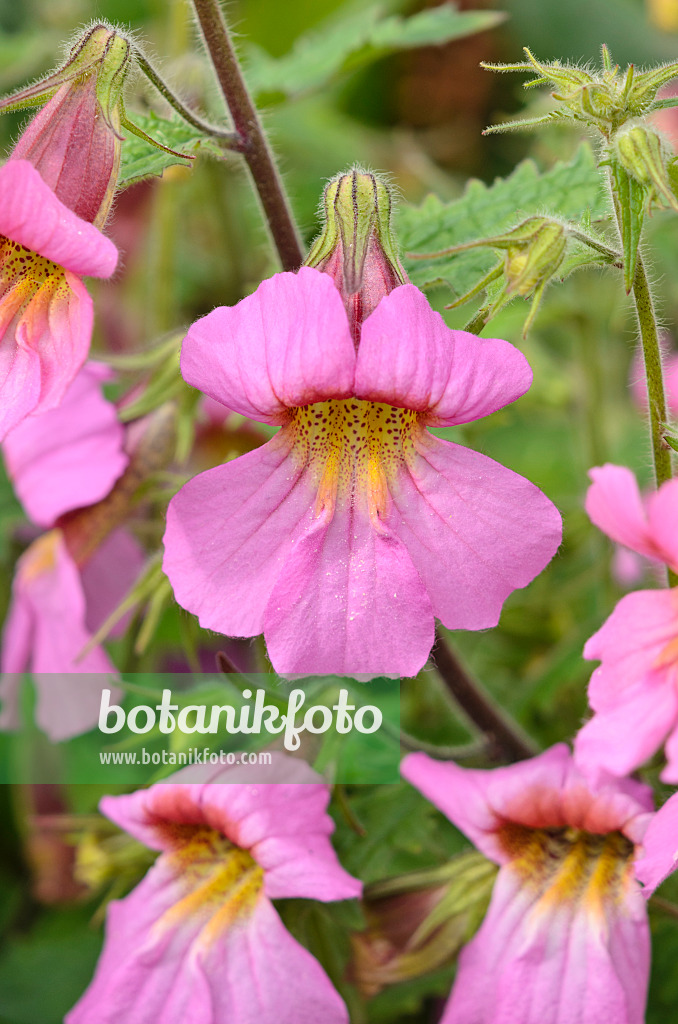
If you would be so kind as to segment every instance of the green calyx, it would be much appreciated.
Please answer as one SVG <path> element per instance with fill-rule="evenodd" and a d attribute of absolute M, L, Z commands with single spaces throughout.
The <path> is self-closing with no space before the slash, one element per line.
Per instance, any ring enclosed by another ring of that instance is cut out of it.
<path fill-rule="evenodd" d="M 648 190 L 650 199 L 670 207 L 678 213 L 678 200 L 672 189 L 669 173 L 669 163 L 673 158 L 673 154 L 657 133 L 645 125 L 637 125 L 620 133 L 615 137 L 613 151 L 614 157 L 627 173 Z"/>
<path fill-rule="evenodd" d="M 396 246 L 391 231 L 392 198 L 388 187 L 377 175 L 355 169 L 347 173 L 338 175 L 329 182 L 324 193 L 323 202 L 325 223 L 305 262 L 309 266 L 324 265 L 341 244 L 342 249 L 344 287 L 349 294 L 359 291 L 362 283 L 365 260 L 372 241 L 376 239 L 383 257 L 396 277 L 403 283 L 406 279 L 398 258 Z"/>
<path fill-rule="evenodd" d="M 126 77 L 134 60 L 144 63 L 126 36 L 113 27 L 103 24 L 98 24 L 88 29 L 74 47 L 68 59 L 62 67 L 33 85 L 17 91 L 0 101 L 0 113 L 15 111 L 42 105 L 52 98 L 61 86 L 70 83 L 75 87 L 94 75 L 96 79 L 96 95 L 101 115 L 106 125 L 123 142 L 123 137 L 120 133 L 121 126 L 155 147 L 186 160 L 193 160 L 193 155 L 179 153 L 153 139 L 127 118 L 123 100 L 123 90 Z"/>
<path fill-rule="evenodd" d="M 630 119 L 640 117 L 669 104 L 656 100 L 656 94 L 663 85 L 678 76 L 678 62 L 661 65 L 646 71 L 639 71 L 631 64 L 623 72 L 618 65 L 613 64 L 608 48 L 603 44 L 601 67 L 596 72 L 558 62 L 539 62 L 528 48 L 524 48 L 527 60 L 521 63 L 501 65 L 483 64 L 486 69 L 502 72 L 528 71 L 537 77 L 525 84 L 526 88 L 549 84 L 555 88 L 551 95 L 561 106 L 543 117 L 492 126 L 486 130 L 486 134 L 534 126 L 558 120 L 575 120 L 596 128 L 609 138 Z"/>

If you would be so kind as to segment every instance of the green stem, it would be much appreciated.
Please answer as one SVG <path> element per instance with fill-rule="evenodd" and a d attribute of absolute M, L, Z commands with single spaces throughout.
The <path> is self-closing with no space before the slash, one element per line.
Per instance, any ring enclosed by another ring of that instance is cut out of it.
<path fill-rule="evenodd" d="M 653 301 L 642 258 L 639 254 L 632 289 L 639 324 L 647 382 L 648 402 L 656 482 L 658 487 L 671 478 L 672 474 L 670 449 L 663 440 L 663 434 L 667 420 L 667 413 L 663 378 L 661 353 Z"/>
<path fill-rule="evenodd" d="M 487 739 L 489 748 L 495 759 L 512 762 L 534 756 L 537 751 L 532 742 L 522 731 L 492 700 L 479 683 L 468 674 L 447 642 L 437 629 L 435 646 L 432 656 L 435 666 L 455 701 L 468 718 Z"/>
<path fill-rule="evenodd" d="M 222 93 L 230 111 L 236 131 L 243 141 L 242 151 L 260 199 L 264 214 L 284 270 L 297 270 L 303 260 L 301 245 L 284 189 L 254 105 L 245 84 L 222 11 L 217 0 L 192 0 L 207 49 L 215 69 Z"/>
<path fill-rule="evenodd" d="M 187 108 L 181 101 L 170 89 L 150 63 L 138 49 L 135 53 L 137 63 L 144 74 L 165 99 L 182 118 L 194 127 L 205 134 L 223 140 L 225 146 L 230 149 L 239 150 L 243 144 L 239 135 L 231 131 L 214 126 L 204 121 Z"/>

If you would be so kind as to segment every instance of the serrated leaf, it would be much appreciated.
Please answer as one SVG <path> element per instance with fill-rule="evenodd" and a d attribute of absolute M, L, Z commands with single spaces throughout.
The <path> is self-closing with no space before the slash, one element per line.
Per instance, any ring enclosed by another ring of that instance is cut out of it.
<path fill-rule="evenodd" d="M 420 287 L 430 286 L 443 279 L 457 296 L 464 295 L 498 260 L 492 249 L 478 249 L 435 259 L 416 260 L 408 257 L 407 252 L 434 252 L 469 241 L 498 235 L 534 213 L 553 215 L 578 222 L 588 213 L 592 220 L 608 214 L 608 202 L 592 150 L 588 144 L 583 144 L 569 163 L 559 163 L 542 174 L 532 160 L 523 161 L 509 177 L 496 180 L 490 187 L 475 179 L 469 183 L 462 197 L 447 203 L 430 194 L 420 207 L 404 205 L 399 209 L 397 228 L 405 266 L 412 282 Z"/>
<path fill-rule="evenodd" d="M 624 262 L 624 283 L 627 294 L 631 291 L 637 264 L 639 244 L 646 213 L 648 193 L 646 187 L 628 174 L 620 164 L 612 162 L 612 173 L 617 206 L 620 214 Z"/>
<path fill-rule="evenodd" d="M 190 159 L 183 160 L 163 150 L 157 149 L 138 137 L 123 129 L 125 140 L 122 149 L 121 171 L 118 180 L 118 186 L 127 186 L 151 176 L 161 176 L 164 170 L 172 165 L 190 166 Z M 199 130 L 177 117 L 169 119 L 163 118 L 152 112 L 147 115 L 130 114 L 130 120 L 152 138 L 169 148 L 194 156 L 198 149 L 213 149 L 215 144 L 204 136 Z"/>
<path fill-rule="evenodd" d="M 382 7 L 375 5 L 367 8 L 351 5 L 349 9 L 325 20 L 319 28 L 299 38 L 290 52 L 276 60 L 260 49 L 249 49 L 247 81 L 257 99 L 288 98 L 317 89 L 340 73 L 355 69 L 396 51 L 423 46 L 440 44 L 491 28 L 503 20 L 505 15 L 500 12 L 484 11 L 458 11 L 453 4 L 449 3 L 405 18 L 399 16 L 381 17 Z"/>

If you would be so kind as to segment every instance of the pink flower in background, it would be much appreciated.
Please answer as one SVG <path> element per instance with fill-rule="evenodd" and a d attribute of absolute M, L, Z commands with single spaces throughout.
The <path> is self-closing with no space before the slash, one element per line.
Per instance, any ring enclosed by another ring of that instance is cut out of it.
<path fill-rule="evenodd" d="M 489 771 L 464 769 L 417 753 L 405 757 L 401 773 L 440 809 L 486 856 L 500 865 L 487 915 L 479 931 L 460 955 L 457 977 L 440 1024 L 546 1024 L 643 1024 L 650 960 L 650 940 L 645 902 L 634 876 L 634 861 L 651 817 L 651 789 L 632 780 L 610 780 L 591 791 L 563 743 L 530 760 Z"/>
<path fill-rule="evenodd" d="M 602 661 L 589 682 L 589 702 L 595 714 L 574 739 L 577 763 L 594 779 L 600 771 L 625 776 L 654 754 L 666 740 L 667 765 L 660 776 L 666 782 L 678 782 L 678 588 L 636 591 L 623 597 L 600 630 L 591 637 L 584 648 L 584 657 Z M 587 494 L 586 507 L 592 522 L 615 541 L 640 554 L 678 570 L 678 480 L 669 481 L 643 501 L 634 474 L 627 468 L 608 464 L 590 471 L 593 482 Z"/>
<path fill-rule="evenodd" d="M 91 338 L 93 318 L 92 303 L 80 279 L 84 275 L 109 277 L 117 264 L 117 249 L 93 224 L 82 220 L 61 202 L 30 163 L 24 160 L 12 159 L 0 169 L 0 404 L 0 439 L 30 413 L 39 413 L 56 407 L 87 356 Z"/>
<path fill-rule="evenodd" d="M 104 498 L 130 461 L 124 450 L 124 429 L 117 417 L 115 406 L 104 398 L 101 391 L 101 384 L 112 379 L 113 375 L 109 367 L 89 361 L 80 371 L 68 389 L 60 406 L 45 416 L 29 417 L 7 435 L 2 447 L 8 473 L 16 492 L 30 519 L 38 525 L 49 527 L 65 512 L 92 504 Z"/>
<path fill-rule="evenodd" d="M 298 897 L 326 902 L 359 897 L 362 885 L 340 867 L 328 838 L 334 826 L 326 811 L 330 791 L 309 768 L 301 785 L 299 763 L 280 756 L 274 769 L 279 784 L 162 784 L 125 796 L 103 798 L 101 811 L 144 844 L 161 852 L 158 860 L 132 894 L 109 905 L 104 949 L 91 986 L 66 1019 L 66 1024 L 158 1024 L 349 1024 L 346 1008 L 316 959 L 287 932 L 270 900 Z M 284 785 L 290 766 L 294 783 Z M 228 771 L 220 772 L 221 782 L 229 782 Z"/>
<path fill-rule="evenodd" d="M 181 367 L 185 379 L 231 410 L 283 428 L 263 447 L 193 478 L 173 499 L 168 510 L 164 567 L 180 604 L 197 615 L 202 626 L 234 637 L 264 633 L 273 667 L 283 674 L 415 675 L 425 663 L 433 641 L 434 615 L 450 628 L 481 629 L 496 625 L 505 599 L 515 589 L 527 585 L 547 564 L 560 543 L 561 523 L 557 510 L 533 484 L 483 455 L 432 436 L 426 428 L 465 423 L 497 411 L 529 389 L 532 374 L 523 355 L 507 342 L 450 330 L 416 287 L 405 283 L 384 296 L 360 326 L 356 346 L 342 296 L 329 275 L 305 266 L 297 274 L 279 273 L 234 307 L 220 307 L 193 325 L 183 345 Z"/>
<path fill-rule="evenodd" d="M 122 529 L 112 533 L 101 545 L 82 568 L 78 568 L 69 554 L 61 530 L 55 529 L 43 535 L 29 547 L 19 560 L 12 589 L 12 603 L 3 629 L 0 671 L 6 674 L 0 685 L 0 729 L 12 729 L 18 726 L 16 698 L 22 672 L 33 672 L 37 695 L 36 722 L 53 741 L 61 741 L 88 730 L 97 724 L 102 686 L 110 686 L 110 676 L 118 674 L 102 647 L 96 646 L 84 657 L 80 657 L 85 646 L 132 586 L 142 564 L 143 556 L 138 543 Z"/>
<path fill-rule="evenodd" d="M 667 408 L 670 416 L 678 419 L 678 353 L 671 350 L 669 339 L 665 336 L 663 340 L 663 371 Z M 638 352 L 632 363 L 631 372 L 631 390 L 635 403 L 643 410 L 647 410 L 647 389 L 642 352 Z"/>
<path fill-rule="evenodd" d="M 82 659 L 83 648 L 133 585 L 143 562 L 143 552 L 135 540 L 122 529 L 111 534 L 81 566 L 77 566 L 68 550 L 63 532 L 54 528 L 34 542 L 19 560 L 12 589 L 12 601 L 4 628 L 0 668 L 5 673 L 33 672 L 37 693 L 36 719 L 39 726 L 56 742 L 82 732 L 96 725 L 102 686 L 110 685 L 110 677 L 103 682 L 96 673 L 114 674 L 115 669 L 102 647 L 96 646 Z M 60 407 L 20 423 L 5 439 L 3 451 L 12 483 L 30 518 L 40 526 L 51 527 L 63 513 L 95 503 L 108 494 L 130 461 L 124 450 L 124 432 L 113 405 L 101 394 L 101 383 L 112 376 L 106 366 L 88 363 L 70 386 Z M 0 728 L 15 728 L 19 722 L 16 705 L 19 676 L 7 676 L 0 684 Z"/>

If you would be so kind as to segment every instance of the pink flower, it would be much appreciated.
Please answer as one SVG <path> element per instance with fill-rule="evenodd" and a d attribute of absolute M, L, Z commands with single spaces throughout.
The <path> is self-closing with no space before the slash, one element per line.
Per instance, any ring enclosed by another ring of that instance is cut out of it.
<path fill-rule="evenodd" d="M 117 249 L 93 225 L 82 220 L 61 203 L 29 162 L 11 159 L 0 171 L 0 404 L 0 440 L 29 413 L 43 412 L 59 405 L 66 390 L 86 358 L 91 340 L 93 317 L 92 303 L 80 279 L 82 275 L 109 277 L 117 264 Z"/>
<path fill-rule="evenodd" d="M 97 723 L 102 687 L 110 686 L 110 675 L 117 676 L 116 670 L 102 647 L 96 646 L 82 658 L 81 653 L 96 631 L 124 597 L 138 574 L 142 556 L 137 542 L 122 530 L 112 532 L 80 570 L 67 550 L 62 531 L 55 529 L 43 535 L 29 547 L 19 560 L 12 589 L 12 601 L 3 632 L 0 671 L 6 674 L 0 685 L 3 709 L 0 715 L 0 729 L 14 729 L 19 725 L 16 698 L 20 681 L 19 672 L 32 671 L 37 693 L 36 722 L 55 743 L 91 729 Z"/>
<path fill-rule="evenodd" d="M 678 353 L 671 350 L 669 339 L 665 336 L 662 343 L 663 370 L 667 407 L 670 417 L 678 418 Z M 631 372 L 631 388 L 633 399 L 642 410 L 646 411 L 648 403 L 647 396 L 647 389 L 642 352 L 638 352 L 632 363 Z M 670 112 L 675 115 L 676 110 Z"/>
<path fill-rule="evenodd" d="M 633 860 L 651 817 L 651 791 L 633 780 L 611 780 L 593 792 L 574 764 L 566 746 L 561 744 L 528 761 L 490 771 L 468 770 L 418 754 L 408 755 L 402 765 L 403 775 L 444 813 L 488 857 L 500 865 L 487 915 L 479 931 L 461 954 L 455 984 L 440 1024 L 599 1024 L 607 1020 L 620 1024 L 643 1024 L 651 947 L 644 899 L 634 878 Z"/>
<path fill-rule="evenodd" d="M 651 756 L 666 740 L 667 765 L 661 776 L 664 781 L 678 782 L 678 589 L 640 590 L 623 597 L 600 630 L 591 637 L 584 648 L 584 657 L 602 661 L 591 677 L 588 699 L 595 714 L 574 739 L 577 763 L 594 779 L 599 771 L 621 776 L 629 773 Z M 641 554 L 678 570 L 678 480 L 669 481 L 643 501 L 631 470 L 609 464 L 591 471 L 593 483 L 588 492 L 585 508 L 594 523 L 615 541 Z"/>
<path fill-rule="evenodd" d="M 73 51 L 64 69 L 1 102 L 0 109 L 11 109 L 46 102 L 21 135 L 7 163 L 0 170 L 0 439 L 27 415 L 56 408 L 86 357 L 92 337 L 93 306 L 80 278 L 84 276 L 109 277 L 115 269 L 118 255 L 114 244 L 99 231 L 110 210 L 121 154 L 119 95 L 130 58 L 130 44 L 114 31 L 100 25 L 88 30 Z"/>
<path fill-rule="evenodd" d="M 674 793 L 653 817 L 643 838 L 642 853 L 636 864 L 636 875 L 644 884 L 644 896 L 649 897 L 655 890 L 678 866 L 678 793 Z"/>
<path fill-rule="evenodd" d="M 83 367 L 69 387 L 60 406 L 43 416 L 29 417 L 9 433 L 2 446 L 8 473 L 18 497 L 32 521 L 48 528 L 65 512 L 95 503 L 107 495 L 128 464 L 129 459 L 124 450 L 124 428 L 118 420 L 115 406 L 104 398 L 101 392 L 101 384 L 113 378 L 111 371 L 102 364 L 90 362 Z"/>
<path fill-rule="evenodd" d="M 103 798 L 100 808 L 109 818 L 161 855 L 134 892 L 109 906 L 105 946 L 93 982 L 76 1007 L 65 1018 L 67 1024 L 105 1024 L 121 1021 L 131 1024 L 314 1024 L 349 1024 L 345 1006 L 315 958 L 286 931 L 270 900 L 298 897 L 326 902 L 359 897 L 362 885 L 340 867 L 328 838 L 334 826 L 326 811 L 330 791 L 307 769 L 308 784 L 284 784 L 288 759 L 281 757 L 275 767 L 280 784 L 162 784 L 125 796 Z M 299 779 L 299 763 L 292 763 L 295 779 Z"/>
<path fill-rule="evenodd" d="M 283 429 L 263 447 L 193 478 L 169 504 L 164 565 L 180 604 L 197 615 L 202 626 L 234 637 L 264 633 L 273 667 L 282 674 L 415 675 L 425 663 L 433 641 L 434 615 L 450 628 L 481 629 L 496 625 L 505 599 L 514 589 L 526 586 L 551 558 L 560 542 L 561 526 L 557 510 L 534 485 L 481 454 L 434 437 L 426 428 L 466 423 L 493 412 L 520 397 L 532 382 L 525 357 L 507 342 L 450 330 L 416 287 L 406 283 L 385 294 L 360 326 L 356 345 L 343 298 L 329 275 L 305 266 L 297 274 L 279 273 L 234 307 L 220 307 L 193 325 L 183 345 L 181 367 L 185 379 L 231 410 Z"/>

